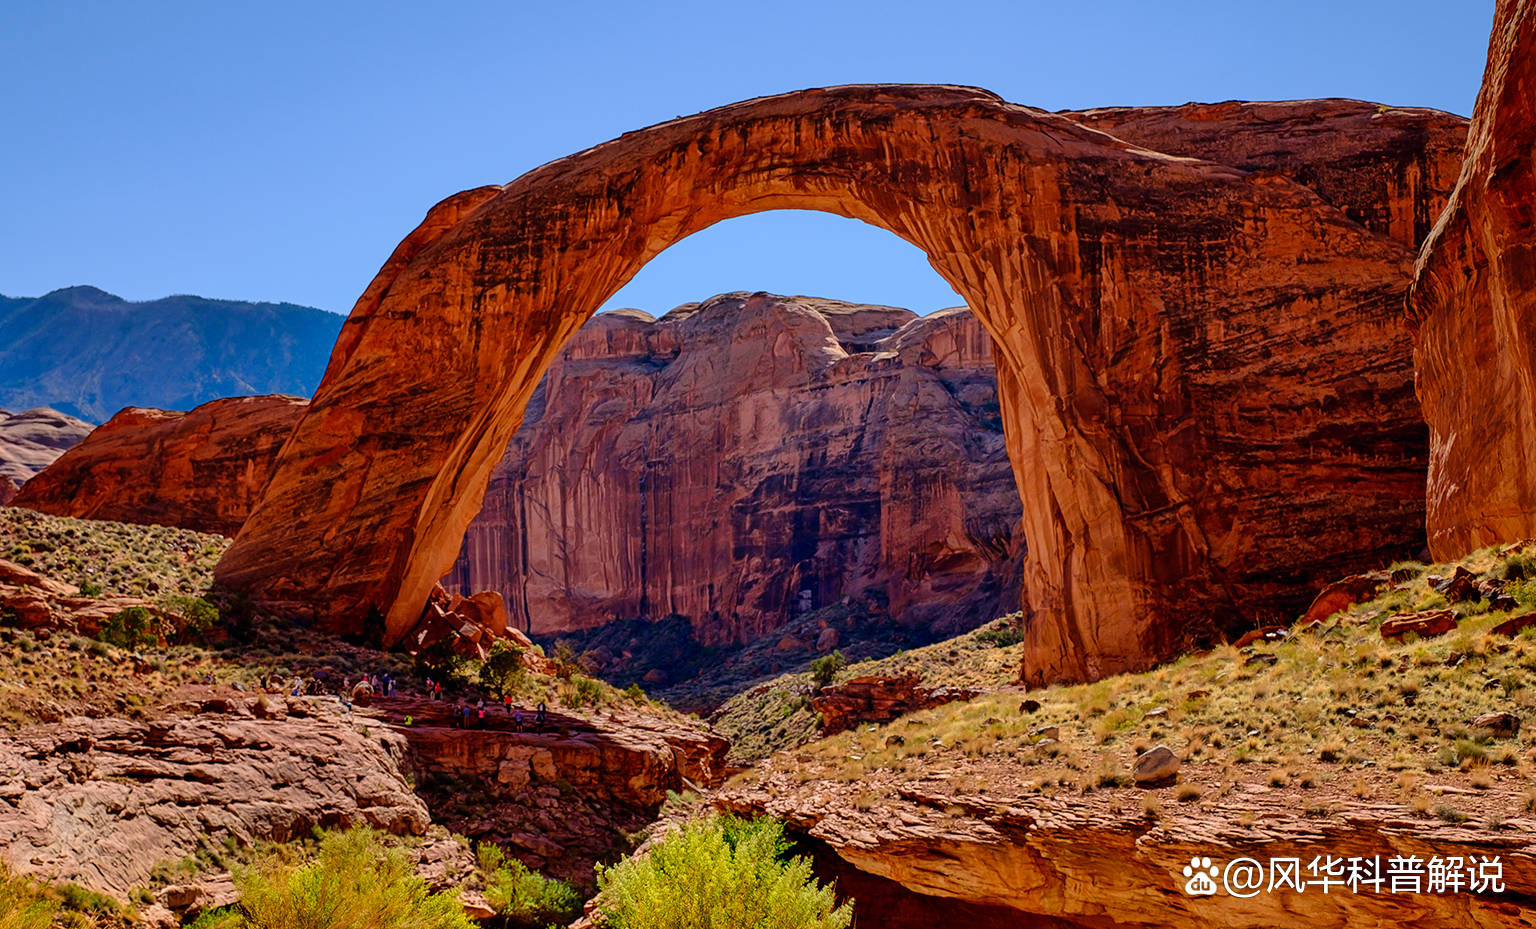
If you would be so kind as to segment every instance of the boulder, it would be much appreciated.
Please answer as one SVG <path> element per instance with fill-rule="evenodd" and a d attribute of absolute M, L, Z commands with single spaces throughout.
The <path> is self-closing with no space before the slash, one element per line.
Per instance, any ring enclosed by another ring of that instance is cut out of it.
<path fill-rule="evenodd" d="M 1181 766 L 1181 761 L 1177 755 L 1165 745 L 1160 744 L 1136 756 L 1132 772 L 1136 784 L 1144 786 L 1151 785 L 1166 781 L 1176 776 Z"/>
<path fill-rule="evenodd" d="M 1361 574 L 1350 576 L 1329 584 L 1322 589 L 1307 608 L 1300 621 L 1304 628 L 1317 625 L 1336 614 L 1358 603 L 1368 601 L 1376 597 L 1386 585 L 1388 579 L 1376 574 Z"/>
<path fill-rule="evenodd" d="M 1511 737 L 1517 735 L 1521 726 L 1520 718 L 1509 712 L 1491 712 L 1480 715 L 1472 720 L 1470 724 L 1473 728 L 1486 731 L 1498 737 Z"/>
<path fill-rule="evenodd" d="M 1400 639 L 1410 633 L 1416 634 L 1422 639 L 1441 635 L 1456 628 L 1458 623 L 1458 617 L 1453 609 L 1437 609 L 1416 612 L 1396 614 L 1383 621 L 1380 627 L 1380 635 L 1386 639 Z"/>

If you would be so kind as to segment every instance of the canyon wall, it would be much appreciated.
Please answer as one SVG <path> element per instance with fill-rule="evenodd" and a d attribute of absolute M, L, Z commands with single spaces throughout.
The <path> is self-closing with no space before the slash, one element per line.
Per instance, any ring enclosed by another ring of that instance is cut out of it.
<path fill-rule="evenodd" d="M 642 130 L 546 165 L 503 187 L 482 187 L 449 198 L 399 245 L 348 317 L 322 384 L 280 457 L 270 485 L 216 571 L 260 606 L 314 617 L 332 630 L 354 630 L 371 607 L 386 612 L 387 639 L 396 641 L 416 620 L 431 589 L 452 562 L 544 370 L 592 313 L 651 258 L 680 239 L 728 217 L 777 208 L 821 209 L 878 225 L 923 249 L 995 341 L 1003 431 L 1025 510 L 1026 682 L 1092 678 L 1145 665 L 1252 623 L 1255 613 L 1303 606 L 1318 578 L 1412 551 L 1422 523 L 1425 434 L 1409 385 L 1410 347 L 1400 305 L 1412 274 L 1413 244 L 1363 224 L 1312 186 L 1278 169 L 1169 155 L 1088 127 L 1067 117 L 1009 104 L 979 89 L 891 85 L 819 89 L 742 102 Z M 1444 113 L 1401 111 L 1392 120 L 1308 114 L 1303 106 L 1291 120 L 1323 124 L 1303 143 L 1364 151 L 1366 164 L 1386 157 L 1392 163 L 1359 186 L 1368 199 L 1415 201 L 1387 213 L 1417 216 L 1437 203 L 1434 177 L 1382 187 L 1425 139 L 1453 139 L 1465 123 Z M 1284 146 L 1286 121 L 1243 108 L 1204 114 L 1235 132 Z M 1379 127 L 1411 150 L 1384 154 L 1368 136 Z M 1395 120 L 1417 121 L 1418 134 L 1396 131 Z"/>
<path fill-rule="evenodd" d="M 765 636 L 791 617 L 871 588 L 889 597 L 892 618 L 943 633 L 958 632 L 1017 608 L 1020 504 L 1004 448 L 990 339 L 964 307 L 919 318 L 909 311 L 800 297 L 732 294 L 681 307 L 657 322 L 636 310 L 597 315 L 567 344 L 532 397 L 521 427 L 491 477 L 483 508 L 468 529 L 460 557 L 444 585 L 461 591 L 497 589 L 507 597 L 510 620 L 533 634 L 552 634 L 625 618 L 688 617 L 703 644 L 733 644 Z"/>
<path fill-rule="evenodd" d="M 1415 356 L 1418 395 L 1431 433 L 1428 491 L 1429 544 L 1436 558 L 1450 559 L 1495 542 L 1536 537 L 1536 167 L 1536 2 L 1500 0 L 1493 25 L 1487 66 L 1468 138 L 1464 166 L 1451 201 L 1419 256 L 1409 315 L 1416 329 Z"/>

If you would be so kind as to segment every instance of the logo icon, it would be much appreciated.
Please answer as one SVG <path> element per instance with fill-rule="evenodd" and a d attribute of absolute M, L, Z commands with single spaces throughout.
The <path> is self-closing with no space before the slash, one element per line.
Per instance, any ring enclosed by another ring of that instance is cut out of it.
<path fill-rule="evenodd" d="M 1183 874 L 1187 879 L 1184 885 L 1184 892 L 1191 896 L 1207 896 L 1216 894 L 1218 889 L 1215 878 L 1219 875 L 1220 865 L 1214 865 L 1209 857 L 1194 857 L 1183 869 Z"/>

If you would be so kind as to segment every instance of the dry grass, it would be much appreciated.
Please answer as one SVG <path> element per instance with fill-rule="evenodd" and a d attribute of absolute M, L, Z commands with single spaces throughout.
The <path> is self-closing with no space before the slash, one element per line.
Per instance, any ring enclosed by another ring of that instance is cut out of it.
<path fill-rule="evenodd" d="M 797 749 L 816 776 L 853 781 L 885 768 L 920 773 L 939 763 L 988 759 L 1014 766 L 1042 792 L 1057 790 L 1059 769 L 1067 772 L 1067 786 L 1084 791 L 1115 785 L 1139 750 L 1166 743 L 1191 764 L 1236 765 L 1246 778 L 1276 787 L 1329 788 L 1340 798 L 1393 792 L 1387 771 L 1411 778 L 1460 772 L 1471 778 L 1492 763 L 1526 777 L 1536 774 L 1527 733 L 1503 740 L 1468 728 L 1474 716 L 1499 709 L 1535 722 L 1536 692 L 1524 685 L 1536 671 L 1536 629 L 1511 638 L 1492 634 L 1491 628 L 1510 616 L 1536 612 L 1536 590 L 1513 586 L 1521 605 L 1508 613 L 1489 610 L 1487 602 L 1458 604 L 1460 628 L 1439 638 L 1393 642 L 1380 638 L 1379 623 L 1395 611 L 1441 606 L 1445 598 L 1428 585 L 1428 574 L 1450 575 L 1453 566 L 1416 566 L 1414 578 L 1309 630 L 1295 629 L 1289 638 L 1243 650 L 1222 646 L 1142 674 L 1124 675 L 1084 685 L 1050 687 L 1027 693 L 999 691 L 831 737 Z M 1462 563 L 1484 576 L 1499 576 L 1507 563 L 1536 555 L 1536 545 L 1520 551 L 1483 550 Z M 1041 726 L 1058 726 L 1061 738 L 1048 746 L 1032 745 L 1027 733 Z M 952 659 L 935 681 L 975 677 Z M 1015 678 L 1012 662 L 991 683 L 997 689 Z M 1273 656 L 1273 664 L 1246 663 L 1252 653 Z M 855 665 L 847 673 L 872 673 L 875 669 Z M 1416 787 L 1397 791 L 1405 799 L 1415 796 Z M 1358 775 L 1380 770 L 1370 781 Z M 1026 712 L 1025 699 L 1040 705 Z"/>

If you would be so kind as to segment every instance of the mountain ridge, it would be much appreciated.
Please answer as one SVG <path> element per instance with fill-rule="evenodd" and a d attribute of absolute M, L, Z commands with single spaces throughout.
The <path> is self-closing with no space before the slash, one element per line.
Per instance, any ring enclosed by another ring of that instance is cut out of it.
<path fill-rule="evenodd" d="M 57 289 L 39 297 L 0 296 L 0 408 L 19 409 L 46 407 L 92 422 L 102 422 L 127 406 L 190 408 L 219 397 L 260 393 L 311 394 L 318 384 L 345 316 L 297 304 L 226 300 L 178 294 L 147 301 L 129 301 L 96 287 L 83 284 Z"/>

